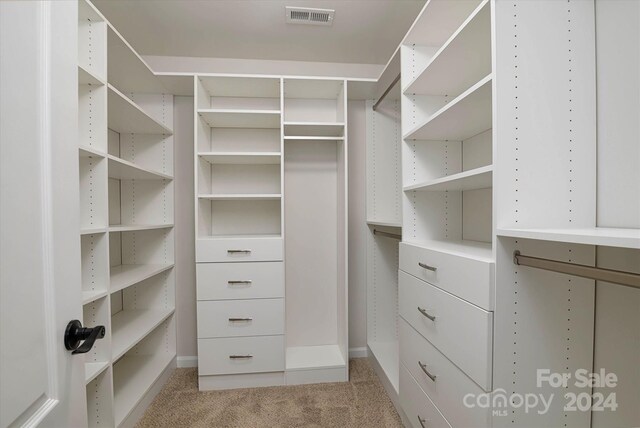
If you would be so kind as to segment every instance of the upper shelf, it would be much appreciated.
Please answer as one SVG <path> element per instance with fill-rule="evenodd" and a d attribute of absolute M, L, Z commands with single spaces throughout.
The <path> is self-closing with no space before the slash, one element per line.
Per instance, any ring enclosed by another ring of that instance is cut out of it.
<path fill-rule="evenodd" d="M 344 81 L 336 79 L 298 79 L 286 78 L 284 81 L 284 89 L 283 91 L 285 99 L 338 99 L 342 93 Z"/>
<path fill-rule="evenodd" d="M 149 115 L 130 99 L 110 84 L 108 86 L 108 128 L 121 133 L 148 134 L 166 134 L 171 135 L 173 131 Z"/>
<path fill-rule="evenodd" d="M 560 242 L 593 245 L 640 249 L 640 229 L 609 228 L 601 227 L 593 228 L 561 229 L 531 229 L 497 228 L 497 235 L 500 236 Z"/>
<path fill-rule="evenodd" d="M 209 96 L 220 97 L 239 97 L 262 98 L 280 98 L 280 78 L 242 77 L 214 76 L 200 76 L 199 79 Z"/>
<path fill-rule="evenodd" d="M 304 137 L 307 139 L 313 139 L 313 137 L 340 137 L 344 136 L 344 128 L 345 124 L 342 122 L 329 123 L 331 122 L 284 122 L 284 128 L 285 140 L 290 136 L 297 136 Z"/>
<path fill-rule="evenodd" d="M 414 44 L 418 45 L 438 47 L 442 46 L 445 42 L 482 1 L 480 0 L 429 0 L 425 5 L 420 13 L 403 39 L 402 44 L 409 45 Z"/>
<path fill-rule="evenodd" d="M 492 76 L 488 75 L 431 116 L 423 123 L 418 125 L 403 137 L 407 140 L 433 140 L 437 141 L 448 140 L 462 141 L 491 128 L 492 124 Z"/>
<path fill-rule="evenodd" d="M 280 110 L 263 110 L 207 109 L 199 109 L 198 113 L 210 127 L 223 128 L 280 128 Z"/>
<path fill-rule="evenodd" d="M 118 32 L 110 23 L 108 29 L 107 49 L 108 63 L 107 79 L 109 83 L 123 92 L 154 93 L 166 93 L 168 92 L 158 77 L 152 71 L 144 60 L 135 51 L 131 46 Z"/>
<path fill-rule="evenodd" d="M 281 160 L 281 154 L 277 152 L 200 152 L 197 156 L 212 164 L 230 164 L 235 165 L 256 164 L 260 165 L 269 164 L 280 164 Z"/>
<path fill-rule="evenodd" d="M 112 155 L 108 155 L 108 175 L 110 178 L 123 179 L 139 179 L 143 180 L 154 179 L 166 179 L 170 180 L 174 178 L 169 175 L 148 169 Z"/>
<path fill-rule="evenodd" d="M 493 167 L 490 165 L 455 174 L 424 182 L 405 187 L 404 191 L 463 191 L 480 189 L 492 187 L 492 175 Z"/>
<path fill-rule="evenodd" d="M 445 95 L 456 96 L 474 84 L 478 79 L 491 73 L 492 64 L 491 59 L 491 24 L 490 5 L 489 1 L 484 1 L 434 55 L 424 69 L 404 88 L 403 93 L 426 95 Z M 455 73 L 450 72 L 455 69 Z"/>

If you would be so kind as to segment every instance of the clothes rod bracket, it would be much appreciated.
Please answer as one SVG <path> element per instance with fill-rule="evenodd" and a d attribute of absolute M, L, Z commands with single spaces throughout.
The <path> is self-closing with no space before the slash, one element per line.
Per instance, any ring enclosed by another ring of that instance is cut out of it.
<path fill-rule="evenodd" d="M 524 266 L 577 276 L 590 279 L 609 282 L 635 288 L 640 288 L 640 274 L 635 273 L 577 264 L 557 261 L 553 260 L 522 255 L 517 249 L 513 255 L 513 260 L 514 264 Z"/>

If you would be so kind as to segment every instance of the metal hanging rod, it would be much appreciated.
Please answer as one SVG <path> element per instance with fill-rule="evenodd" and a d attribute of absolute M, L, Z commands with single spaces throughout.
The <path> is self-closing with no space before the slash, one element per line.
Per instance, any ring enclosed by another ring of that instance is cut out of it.
<path fill-rule="evenodd" d="M 522 255 L 517 249 L 514 253 L 514 257 L 513 261 L 517 265 L 527 266 L 535 268 L 577 276 L 601 281 L 605 281 L 635 288 L 640 288 L 640 274 L 589 266 L 546 259 Z"/>
<path fill-rule="evenodd" d="M 374 235 L 378 235 L 387 237 L 395 239 L 401 240 L 401 235 L 382 231 L 375 229 L 373 229 L 373 231 Z"/>
<path fill-rule="evenodd" d="M 387 88 L 377 101 L 372 108 L 375 112 L 378 106 L 384 99 L 395 85 L 400 79 L 402 74 L 398 74 L 396 77 Z"/>

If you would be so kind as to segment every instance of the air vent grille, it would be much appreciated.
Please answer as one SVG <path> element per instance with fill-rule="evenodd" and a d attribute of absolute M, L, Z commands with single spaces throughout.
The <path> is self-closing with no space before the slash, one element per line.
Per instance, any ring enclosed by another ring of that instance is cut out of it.
<path fill-rule="evenodd" d="M 332 25 L 335 12 L 335 10 L 327 9 L 306 8 L 294 7 L 286 7 L 286 19 L 287 23 L 297 24 L 318 25 L 323 25 L 328 26 Z"/>

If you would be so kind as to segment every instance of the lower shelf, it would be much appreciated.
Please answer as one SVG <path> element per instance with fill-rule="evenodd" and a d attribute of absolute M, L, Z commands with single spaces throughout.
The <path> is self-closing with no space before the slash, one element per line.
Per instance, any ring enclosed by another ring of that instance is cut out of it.
<path fill-rule="evenodd" d="M 345 367 L 346 363 L 338 346 L 339 345 L 322 345 L 318 346 L 288 347 L 286 350 L 286 371 L 315 369 L 336 368 Z"/>
<path fill-rule="evenodd" d="M 157 354 L 145 356 L 126 356 L 119 360 L 114 367 L 114 405 L 116 426 L 120 425 L 129 414 L 136 406 L 171 362 L 175 356 L 171 354 Z"/>
<path fill-rule="evenodd" d="M 106 362 L 85 362 L 85 384 L 89 383 L 93 380 L 109 366 L 109 362 L 105 361 Z"/>
<path fill-rule="evenodd" d="M 145 310 L 123 310 L 112 316 L 112 344 L 113 360 L 118 359 L 139 342 L 159 325 L 175 312 L 173 309 L 147 309 Z"/>
<path fill-rule="evenodd" d="M 387 378 L 397 393 L 399 390 L 399 345 L 397 341 L 392 342 L 370 342 L 368 345 L 371 352 L 384 372 Z"/>

